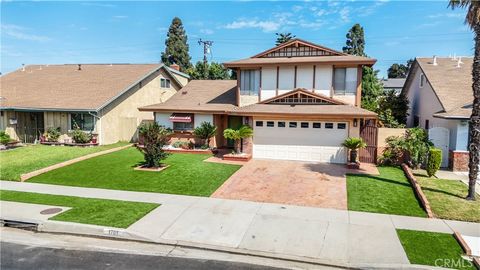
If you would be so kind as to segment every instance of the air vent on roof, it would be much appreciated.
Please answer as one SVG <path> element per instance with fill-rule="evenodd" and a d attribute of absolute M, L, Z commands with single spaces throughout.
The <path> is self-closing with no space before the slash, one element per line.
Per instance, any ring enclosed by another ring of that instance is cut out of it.
<path fill-rule="evenodd" d="M 434 54 L 433 59 L 433 65 L 436 66 L 438 65 L 437 60 L 437 58 Z"/>
<path fill-rule="evenodd" d="M 22 64 L 22 71 L 25 71 L 25 64 Z"/>
<path fill-rule="evenodd" d="M 457 68 L 460 68 L 462 66 L 460 65 L 464 63 L 461 61 L 461 57 L 459 57 L 457 63 Z"/>
<path fill-rule="evenodd" d="M 78 64 L 78 68 L 79 72 L 81 69 L 82 71 L 81 64 Z"/>
<path fill-rule="evenodd" d="M 182 95 L 186 95 L 188 92 L 189 91 L 182 91 Z"/>

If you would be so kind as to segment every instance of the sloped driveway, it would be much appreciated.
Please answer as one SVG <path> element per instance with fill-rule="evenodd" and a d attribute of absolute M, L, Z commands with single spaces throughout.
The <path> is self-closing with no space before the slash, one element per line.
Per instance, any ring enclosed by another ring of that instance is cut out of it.
<path fill-rule="evenodd" d="M 276 203 L 328 208 L 343 209 L 347 209 L 346 173 L 349 171 L 343 165 L 293 161 L 255 159 L 250 161 L 229 178 L 222 186 L 213 193 L 211 197 L 227 199 L 246 200 L 251 201 Z M 370 168 L 366 168 L 375 171 L 376 167 Z"/>

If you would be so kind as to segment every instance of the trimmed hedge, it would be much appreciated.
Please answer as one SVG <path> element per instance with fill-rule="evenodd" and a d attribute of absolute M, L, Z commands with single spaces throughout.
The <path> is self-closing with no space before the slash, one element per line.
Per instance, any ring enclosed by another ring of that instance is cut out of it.
<path fill-rule="evenodd" d="M 442 150 L 437 148 L 431 148 L 429 149 L 429 153 L 426 167 L 426 171 L 429 177 L 430 177 L 434 176 L 437 171 L 439 170 L 442 160 Z"/>

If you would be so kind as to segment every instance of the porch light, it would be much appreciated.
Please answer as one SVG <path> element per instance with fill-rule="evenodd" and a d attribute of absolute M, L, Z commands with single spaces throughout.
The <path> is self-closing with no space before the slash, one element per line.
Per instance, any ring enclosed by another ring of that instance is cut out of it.
<path fill-rule="evenodd" d="M 192 122 L 192 118 L 190 114 L 177 114 L 173 113 L 169 118 L 170 121 L 173 122 L 179 122 L 188 123 Z"/>
<path fill-rule="evenodd" d="M 353 121 L 353 126 L 356 127 L 358 126 L 358 119 L 355 118 Z"/>

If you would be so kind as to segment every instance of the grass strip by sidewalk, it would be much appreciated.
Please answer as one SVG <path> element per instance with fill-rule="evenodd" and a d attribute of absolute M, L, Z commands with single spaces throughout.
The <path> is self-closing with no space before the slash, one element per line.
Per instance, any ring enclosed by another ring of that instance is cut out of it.
<path fill-rule="evenodd" d="M 147 214 L 160 205 L 159 204 L 135 202 L 77 197 L 24 192 L 0 190 L 0 200 L 25 203 L 50 205 L 55 206 L 71 207 L 71 209 L 50 218 L 50 220 L 73 222 L 96 225 L 109 226 L 119 228 L 126 228 Z"/>
<path fill-rule="evenodd" d="M 474 222 L 480 222 L 480 196 L 476 195 L 476 201 L 467 201 L 465 198 L 468 193 L 468 186 L 460 181 L 429 178 L 425 175 L 418 175 L 417 173 L 416 177 L 422 189 L 425 194 L 436 217 L 444 219 L 456 220 Z"/>
<path fill-rule="evenodd" d="M 113 144 L 90 147 L 51 146 L 49 145 L 29 145 L 13 149 L 2 151 L 0 151 L 0 180 L 20 180 L 20 175 L 53 165 L 62 162 L 86 155 L 110 149 L 127 145 L 129 143 L 123 142 Z"/>
<path fill-rule="evenodd" d="M 373 175 L 347 175 L 347 184 L 348 210 L 358 211 L 411 216 L 426 217 L 426 214 L 415 196 L 414 192 L 408 180 L 401 169 L 397 167 L 378 167 L 380 174 L 379 176 Z"/>
<path fill-rule="evenodd" d="M 462 258 L 461 256 L 464 252 L 452 234 L 407 230 L 402 230 L 398 229 L 397 234 L 411 264 L 416 264 L 427 265 L 440 267 L 460 269 L 475 269 L 472 263 Z"/>

